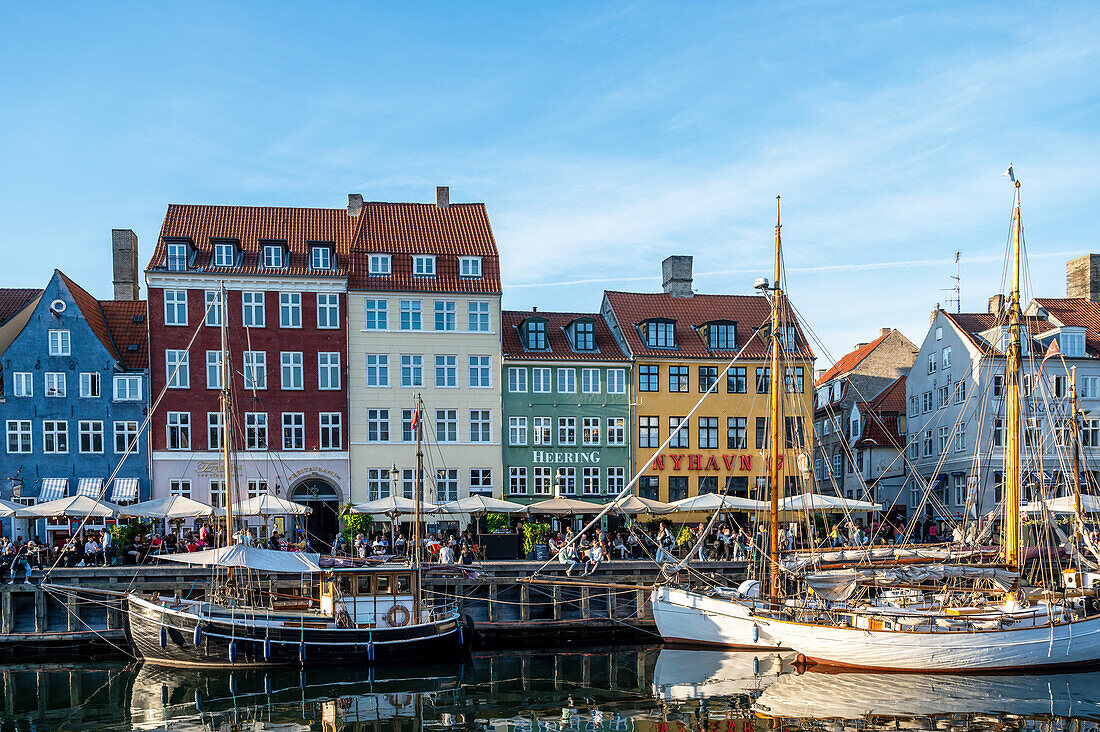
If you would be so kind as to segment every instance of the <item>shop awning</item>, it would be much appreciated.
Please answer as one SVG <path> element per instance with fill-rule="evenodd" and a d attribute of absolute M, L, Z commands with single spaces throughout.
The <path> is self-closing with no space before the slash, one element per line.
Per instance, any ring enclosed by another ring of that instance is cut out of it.
<path fill-rule="evenodd" d="M 82 495 L 97 501 L 100 498 L 104 481 L 102 478 L 80 478 L 78 484 L 76 495 Z"/>
<path fill-rule="evenodd" d="M 38 497 L 39 502 L 46 502 L 56 500 L 66 496 L 68 485 L 68 478 L 43 478 Z"/>
<path fill-rule="evenodd" d="M 116 478 L 113 484 L 111 500 L 117 504 L 123 504 L 136 502 L 138 498 L 139 481 L 138 478 Z"/>

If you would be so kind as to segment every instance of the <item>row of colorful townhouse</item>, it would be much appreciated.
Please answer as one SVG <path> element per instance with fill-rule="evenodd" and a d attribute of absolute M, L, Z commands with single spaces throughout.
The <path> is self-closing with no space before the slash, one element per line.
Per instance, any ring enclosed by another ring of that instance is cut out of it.
<path fill-rule="evenodd" d="M 225 438 L 219 407 L 222 373 L 221 325 L 225 320 L 234 393 L 235 482 L 242 498 L 269 492 L 314 506 L 308 529 L 319 537 L 335 533 L 339 505 L 413 491 L 415 458 L 414 405 L 422 397 L 428 496 L 440 502 L 479 493 L 525 502 L 559 493 L 598 501 L 616 493 L 644 466 L 637 494 L 669 501 L 726 488 L 746 496 L 765 481 L 766 416 L 773 379 L 768 366 L 767 331 L 771 309 L 767 294 L 705 295 L 692 290 L 692 257 L 672 256 L 664 260 L 662 293 L 605 292 L 597 312 L 503 311 L 499 252 L 484 204 L 450 203 L 448 189 L 440 187 L 434 203 L 374 203 L 350 194 L 346 210 L 171 204 L 145 275 L 148 303 L 137 300 L 137 237 L 128 229 L 113 232 L 115 300 L 98 302 L 58 271 L 45 292 L 10 290 L 0 326 L 7 448 L 2 469 L 12 494 L 27 503 L 77 491 L 97 492 L 118 471 L 107 498 L 123 501 L 177 494 L 220 505 L 226 497 L 219 452 Z M 812 353 L 795 322 L 783 325 L 787 450 L 804 451 L 803 426 L 812 422 Z M 674 434 L 662 456 L 653 453 Z"/>

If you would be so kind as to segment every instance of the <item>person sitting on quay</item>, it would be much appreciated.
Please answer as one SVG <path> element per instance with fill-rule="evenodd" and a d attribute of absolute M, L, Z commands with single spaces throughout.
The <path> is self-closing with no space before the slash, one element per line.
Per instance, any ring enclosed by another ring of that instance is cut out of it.
<path fill-rule="evenodd" d="M 604 544 L 599 541 L 595 541 L 589 549 L 588 559 L 585 566 L 584 576 L 588 576 L 597 570 L 604 558 Z"/>
<path fill-rule="evenodd" d="M 395 555 L 405 555 L 407 551 L 407 541 L 404 535 L 401 531 L 398 531 L 394 542 L 394 551 Z"/>

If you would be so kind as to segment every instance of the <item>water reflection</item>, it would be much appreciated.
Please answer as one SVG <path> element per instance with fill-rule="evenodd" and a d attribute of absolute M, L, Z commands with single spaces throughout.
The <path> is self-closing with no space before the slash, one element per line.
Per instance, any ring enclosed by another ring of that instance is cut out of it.
<path fill-rule="evenodd" d="M 49 665 L 0 666 L 4 707 L 0 730 L 318 730 L 326 732 L 756 732 L 771 729 L 798 728 L 837 732 L 848 729 L 1031 729 L 1091 732 L 1100 725 L 1100 673 L 1029 676 L 967 676 L 795 673 L 791 655 L 633 648 L 602 652 L 514 652 L 476 655 L 461 665 L 423 665 L 375 669 L 337 668 L 284 671 L 199 672 L 114 663 L 86 663 L 77 668 Z"/>

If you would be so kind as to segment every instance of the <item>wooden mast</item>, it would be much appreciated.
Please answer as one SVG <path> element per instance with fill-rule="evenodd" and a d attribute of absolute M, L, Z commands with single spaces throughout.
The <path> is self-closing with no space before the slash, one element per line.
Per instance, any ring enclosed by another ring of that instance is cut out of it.
<path fill-rule="evenodd" d="M 1015 181 L 1015 191 L 1012 252 L 1012 287 L 1008 304 L 1009 341 L 1006 356 L 1006 448 L 1004 454 L 1004 505 L 1003 549 L 1006 565 L 1019 570 L 1019 512 L 1021 471 L 1020 450 L 1020 374 L 1021 352 L 1020 269 L 1021 223 L 1019 181 Z"/>
<path fill-rule="evenodd" d="M 1075 380 L 1076 372 L 1075 366 L 1070 369 L 1070 376 L 1072 423 L 1073 452 L 1072 459 L 1073 467 L 1074 525 L 1075 536 L 1081 533 L 1083 519 L 1080 480 L 1081 473 L 1080 458 L 1080 448 L 1081 444 L 1080 425 L 1078 419 L 1080 412 Z"/>
<path fill-rule="evenodd" d="M 783 295 L 780 280 L 781 274 L 780 199 L 777 195 L 777 218 L 775 230 L 774 276 L 771 320 L 770 391 L 770 423 L 768 467 L 770 494 L 769 559 L 769 598 L 774 604 L 779 594 L 779 572 L 778 520 L 780 489 L 780 440 L 782 432 L 780 422 L 780 385 L 786 385 L 779 368 L 780 338 L 780 307 Z"/>
<path fill-rule="evenodd" d="M 219 397 L 221 413 L 222 441 L 222 464 L 225 495 L 226 547 L 233 545 L 233 502 L 231 452 L 230 444 L 232 433 L 231 425 L 232 411 L 231 406 L 230 373 L 227 328 L 228 315 L 226 289 L 224 285 L 219 290 L 221 369 L 221 391 Z M 228 570 L 230 579 L 234 574 L 231 566 Z"/>
<path fill-rule="evenodd" d="M 422 439 L 423 431 L 422 396 L 418 394 L 416 400 L 414 416 L 416 420 L 416 484 L 414 500 L 414 515 L 411 551 L 412 567 L 419 571 L 420 565 L 421 542 L 420 535 L 421 530 L 422 496 L 424 477 Z"/>

